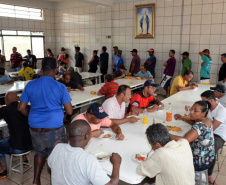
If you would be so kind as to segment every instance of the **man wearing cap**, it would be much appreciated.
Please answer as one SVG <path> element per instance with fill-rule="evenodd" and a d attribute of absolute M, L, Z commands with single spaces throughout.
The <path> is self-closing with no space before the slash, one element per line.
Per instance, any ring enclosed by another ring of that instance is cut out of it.
<path fill-rule="evenodd" d="M 87 121 L 90 124 L 91 128 L 91 137 L 99 137 L 102 133 L 103 131 L 99 128 L 104 127 L 108 127 L 112 129 L 112 130 L 116 135 L 116 139 L 118 140 L 122 140 L 124 139 L 124 135 L 122 133 L 121 129 L 118 125 L 114 123 L 108 118 L 108 114 L 106 113 L 101 105 L 97 103 L 92 103 L 87 110 L 87 112 L 78 115 L 71 121 L 74 122 L 75 120 L 79 120 L 79 119 Z"/>
<path fill-rule="evenodd" d="M 133 55 L 133 59 L 132 59 L 128 75 L 131 76 L 133 76 L 134 72 L 136 75 L 139 71 L 140 67 L 140 58 L 137 54 L 138 50 L 137 52 L 137 49 L 133 49 L 131 52 L 130 50 L 132 57 Z"/>
<path fill-rule="evenodd" d="M 36 151 L 34 159 L 34 177 L 33 184 L 41 185 L 40 176 L 47 157 L 51 152 L 57 143 L 66 143 L 67 140 L 66 137 L 65 129 L 63 125 L 64 111 L 69 115 L 71 115 L 73 110 L 71 103 L 71 99 L 66 87 L 66 86 L 56 81 L 54 77 L 57 71 L 56 68 L 57 64 L 56 59 L 47 57 L 43 59 L 41 72 L 43 76 L 35 80 L 28 82 L 24 90 L 20 99 L 20 103 L 18 109 L 24 116 L 28 116 L 30 128 L 30 132 L 33 146 Z M 30 113 L 27 109 L 27 105 L 30 101 L 31 106 Z"/>
<path fill-rule="evenodd" d="M 149 56 L 150 56 L 146 61 L 144 64 L 144 65 L 148 71 L 152 74 L 153 78 L 155 78 L 155 71 L 156 61 L 156 57 L 154 55 L 154 49 L 152 48 L 147 51 L 148 53 L 149 51 Z"/>
<path fill-rule="evenodd" d="M 226 82 L 226 53 L 225 53 L 221 55 L 221 60 L 223 64 L 222 65 L 219 72 L 219 76 L 218 81 L 224 83 Z M 226 87 L 226 84 L 225 85 Z"/>
<path fill-rule="evenodd" d="M 122 50 L 118 50 L 117 57 L 118 55 L 118 59 L 117 62 L 115 66 L 116 71 L 120 69 L 118 68 L 122 65 L 124 65 L 124 61 L 122 57 L 121 58 L 122 54 Z"/>
<path fill-rule="evenodd" d="M 210 87 L 211 90 L 215 90 L 214 91 L 216 98 L 218 98 L 217 103 L 219 103 L 226 108 L 226 93 L 225 95 L 226 90 L 225 86 L 221 84 L 217 84 L 216 87 Z"/>
<path fill-rule="evenodd" d="M 181 54 L 183 58 L 182 59 L 182 68 L 181 75 L 183 76 L 186 70 L 187 71 L 191 70 L 191 60 L 189 58 L 189 53 L 188 52 L 184 52 Z"/>
<path fill-rule="evenodd" d="M 164 108 L 164 104 L 162 103 L 156 98 L 153 95 L 156 89 L 159 85 L 154 83 L 154 81 L 152 80 L 148 80 L 144 83 L 144 87 L 143 91 L 139 92 L 132 97 L 128 108 L 127 110 L 127 114 L 128 113 L 136 114 L 143 113 L 144 109 L 147 109 L 148 112 L 152 112 L 157 111 L 161 108 L 161 109 Z M 151 108 L 147 108 L 151 105 L 149 104 L 154 104 Z"/>
<path fill-rule="evenodd" d="M 124 65 L 121 65 L 118 70 L 113 73 L 113 76 L 114 80 L 124 78 L 125 76 L 125 71 L 127 70 Z"/>
<path fill-rule="evenodd" d="M 119 124 L 128 123 L 126 122 L 134 123 L 138 121 L 139 120 L 135 117 L 132 117 L 126 118 L 125 110 L 126 110 L 125 104 L 129 102 L 131 98 L 131 90 L 129 86 L 125 85 L 120 85 L 119 87 L 116 95 L 106 100 L 105 101 L 103 104 L 104 111 L 109 115 L 109 117 L 114 123 Z"/>
<path fill-rule="evenodd" d="M 115 46 L 113 47 L 114 51 L 112 55 L 113 68 L 113 72 L 117 71 L 116 70 L 115 64 L 116 66 L 117 64 L 118 58 L 117 53 L 118 55 L 118 46 Z M 121 56 L 123 59 L 122 53 Z"/>

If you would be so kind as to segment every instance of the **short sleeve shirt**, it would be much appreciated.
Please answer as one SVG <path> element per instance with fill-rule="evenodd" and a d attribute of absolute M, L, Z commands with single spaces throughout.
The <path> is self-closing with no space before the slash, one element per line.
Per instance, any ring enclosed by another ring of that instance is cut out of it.
<path fill-rule="evenodd" d="M 181 75 L 180 75 L 176 77 L 173 81 L 170 92 L 170 96 L 176 94 L 178 91 L 177 86 L 185 87 L 188 83 L 186 80 L 185 81 Z"/>
<path fill-rule="evenodd" d="M 79 52 L 78 54 L 75 54 L 75 59 L 76 63 L 75 67 L 77 67 L 81 68 L 82 66 L 82 62 L 84 59 L 84 58 L 83 54 Z"/>
<path fill-rule="evenodd" d="M 9 83 L 7 82 L 11 81 L 10 77 L 7 75 L 2 75 L 4 76 L 0 77 L 0 84 Z"/>
<path fill-rule="evenodd" d="M 106 100 L 107 99 L 115 95 L 116 94 L 119 87 L 119 84 L 113 81 L 109 82 L 108 82 L 103 85 L 99 91 L 99 92 L 101 95 L 105 95 Z"/>
<path fill-rule="evenodd" d="M 204 64 L 205 65 L 201 66 L 200 73 L 200 77 L 203 78 L 210 78 L 210 72 L 211 68 L 213 61 L 212 63 L 212 58 L 208 58 L 205 54 L 204 56 L 203 54 L 202 59 L 204 63 Z"/>
<path fill-rule="evenodd" d="M 120 65 L 124 64 L 123 58 L 121 57 L 119 58 L 118 59 L 116 65 Z M 116 71 L 120 69 L 118 68 L 120 67 L 116 66 Z"/>
<path fill-rule="evenodd" d="M 145 97 L 143 94 L 143 92 L 138 92 L 140 93 L 135 94 L 131 99 L 128 109 L 127 113 L 128 112 L 131 112 L 133 107 L 143 108 L 147 108 L 151 102 L 155 101 L 155 97 L 152 95 L 148 97 Z"/>
<path fill-rule="evenodd" d="M 131 62 L 130 69 L 129 71 L 133 74 L 136 73 L 138 73 L 140 69 L 140 61 L 141 63 L 140 58 L 137 54 L 137 56 L 134 56 Z M 133 63 L 135 66 L 133 71 L 131 71 L 132 65 Z"/>
<path fill-rule="evenodd" d="M 146 78 L 153 77 L 149 71 L 148 71 L 144 74 L 140 71 L 139 71 L 136 76 L 137 77 L 142 77 L 140 78 L 145 77 Z"/>
<path fill-rule="evenodd" d="M 220 98 L 219 98 L 217 102 L 221 104 L 225 109 L 226 107 L 226 94 L 225 94 Z"/>
<path fill-rule="evenodd" d="M 225 63 L 223 64 L 222 64 L 221 68 L 220 68 L 218 81 L 221 81 L 225 79 L 226 77 L 226 63 Z"/>
<path fill-rule="evenodd" d="M 36 56 L 34 55 L 26 55 L 24 58 L 28 59 L 29 66 L 33 68 L 35 67 L 35 63 L 37 62 Z"/>
<path fill-rule="evenodd" d="M 166 63 L 169 64 L 165 67 L 164 74 L 172 77 L 174 75 L 176 63 L 176 59 L 173 57 L 171 57 L 171 59 L 170 57 Z"/>
<path fill-rule="evenodd" d="M 198 138 L 191 143 L 191 147 L 193 155 L 194 164 L 199 166 L 201 167 L 204 165 L 208 165 L 212 162 L 213 162 L 215 154 L 214 143 L 213 129 L 211 125 L 211 128 L 207 127 L 204 123 L 200 122 L 196 122 L 192 127 L 192 129 L 196 131 L 198 134 L 199 135 Z"/>
<path fill-rule="evenodd" d="M 72 121 L 73 123 L 73 121 L 81 119 L 86 121 L 90 124 L 91 128 L 91 132 L 92 131 L 100 129 L 100 127 L 110 127 L 112 123 L 110 119 L 107 117 L 101 120 L 102 121 L 98 124 L 89 123 L 87 119 L 85 118 L 84 113 L 77 115 Z"/>
<path fill-rule="evenodd" d="M 187 68 L 188 66 L 190 71 L 191 69 L 191 60 L 188 58 L 187 57 L 184 61 L 182 66 L 182 70 L 181 75 L 185 75 L 184 74 L 187 70 Z"/>
<path fill-rule="evenodd" d="M 101 53 L 100 56 L 100 68 L 103 69 L 107 69 L 108 67 L 109 55 L 106 51 L 105 53 Z"/>
<path fill-rule="evenodd" d="M 149 65 L 146 64 L 148 63 L 145 63 L 145 66 L 149 72 L 153 73 L 155 71 L 156 61 L 156 57 L 154 56 L 152 56 L 148 58 L 146 62 L 148 62 L 149 61 L 152 63 Z"/>
<path fill-rule="evenodd" d="M 29 123 L 30 127 L 35 128 L 58 128 L 62 126 L 63 125 L 64 111 L 62 106 L 67 103 L 71 102 L 71 99 L 67 89 L 66 89 L 65 85 L 62 84 L 58 82 L 51 77 L 45 76 L 42 77 L 29 82 L 28 83 L 25 88 L 20 99 L 22 102 L 31 104 L 31 108 L 29 114 Z"/>
<path fill-rule="evenodd" d="M 65 56 L 66 54 L 60 54 L 58 58 L 58 60 L 61 60 L 59 61 L 66 63 L 64 64 L 68 64 L 69 60 L 69 57 L 66 58 Z M 67 54 L 67 55 L 68 55 L 69 54 Z"/>
<path fill-rule="evenodd" d="M 24 76 L 26 81 L 28 80 L 32 80 L 33 75 L 35 74 L 35 70 L 29 67 L 24 68 L 26 69 L 22 68 L 18 73 L 19 76 Z"/>

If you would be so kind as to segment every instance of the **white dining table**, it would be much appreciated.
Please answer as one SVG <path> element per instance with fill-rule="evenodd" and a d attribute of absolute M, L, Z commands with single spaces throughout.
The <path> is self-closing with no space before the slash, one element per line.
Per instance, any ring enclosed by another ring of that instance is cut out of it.
<path fill-rule="evenodd" d="M 140 116 L 140 120 L 136 123 L 127 123 L 120 125 L 125 138 L 122 142 L 114 139 L 104 139 L 92 138 L 86 148 L 86 152 L 94 153 L 98 151 L 102 151 L 108 154 L 115 152 L 119 154 L 122 158 L 120 170 L 120 180 L 130 184 L 137 184 L 141 182 L 145 177 L 136 174 L 136 169 L 138 164 L 133 162 L 131 159 L 133 155 L 144 152 L 148 152 L 152 149 L 148 142 L 145 133 L 147 128 L 153 123 L 153 119 L 155 119 L 155 123 L 161 123 L 165 125 L 174 126 L 178 126 L 182 128 L 182 131 L 177 133 L 171 132 L 170 133 L 181 136 L 183 136 L 191 129 L 190 125 L 182 121 L 175 120 L 173 118 L 172 122 L 166 122 L 166 110 L 165 110 L 148 113 L 148 124 L 142 124 L 142 113 Z M 177 113 L 182 114 L 189 114 L 185 109 L 185 105 L 189 105 L 192 106 L 195 101 L 201 100 L 200 95 L 203 91 L 209 90 L 210 86 L 208 85 L 199 85 L 198 89 L 192 90 L 182 91 L 162 101 L 166 107 L 168 103 L 171 103 L 173 108 L 173 115 Z M 111 175 L 112 171 L 112 165 L 109 160 L 104 162 L 99 162 L 108 175 Z M 106 130 L 111 130 L 109 129 L 103 129 Z"/>
<path fill-rule="evenodd" d="M 0 85 L 0 94 L 4 95 L 5 94 L 10 91 L 18 92 L 23 91 L 25 87 L 29 81 L 15 81 L 14 84 Z"/>

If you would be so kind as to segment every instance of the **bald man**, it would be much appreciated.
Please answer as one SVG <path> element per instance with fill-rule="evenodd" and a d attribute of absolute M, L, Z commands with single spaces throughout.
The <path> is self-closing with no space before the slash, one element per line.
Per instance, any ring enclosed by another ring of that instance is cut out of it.
<path fill-rule="evenodd" d="M 0 119 L 4 119 L 5 120 L 8 127 L 9 133 L 10 136 L 1 140 L 0 141 L 0 153 L 5 154 L 13 154 L 11 153 L 17 154 L 24 153 L 30 150 L 32 147 L 30 132 L 29 131 L 28 118 L 23 115 L 17 110 L 19 98 L 15 92 L 8 92 L 5 97 L 5 101 L 6 105 L 5 107 L 0 108 Z M 2 177 L 6 177 L 7 173 L 5 169 L 5 172 L 0 164 L 0 178 Z M 24 161 L 27 161 L 26 157 L 24 157 Z M 29 106 L 26 107 L 29 109 Z"/>
<path fill-rule="evenodd" d="M 91 128 L 88 122 L 84 120 L 76 120 L 70 124 L 68 131 L 69 131 L 69 139 L 68 144 L 57 144 L 48 159 L 48 164 L 51 169 L 51 176 L 52 184 L 65 185 L 87 185 L 91 184 L 96 185 L 115 185 L 119 183 L 119 172 L 121 161 L 121 157 L 114 152 L 110 158 L 110 161 L 113 165 L 113 169 L 111 177 L 109 177 L 99 164 L 98 159 L 84 150 L 89 141 L 91 137 Z"/>

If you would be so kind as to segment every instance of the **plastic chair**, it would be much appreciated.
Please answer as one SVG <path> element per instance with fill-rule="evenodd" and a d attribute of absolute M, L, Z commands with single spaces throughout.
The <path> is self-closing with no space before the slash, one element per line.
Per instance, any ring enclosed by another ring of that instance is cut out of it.
<path fill-rule="evenodd" d="M 195 185 L 209 185 L 208 178 L 208 168 L 207 170 L 201 171 L 196 171 L 195 174 Z"/>
<path fill-rule="evenodd" d="M 11 154 L 10 162 L 9 171 L 9 178 L 10 180 L 12 176 L 12 172 L 13 172 L 21 174 L 20 177 L 20 184 L 24 183 L 23 182 L 23 175 L 25 172 L 29 170 L 33 167 L 31 163 L 28 163 L 30 162 L 31 162 L 31 157 L 30 152 L 32 151 L 29 151 L 24 153 L 18 154 Z M 13 157 L 19 157 L 19 164 L 17 164 L 13 166 Z M 29 162 L 27 163 L 25 162 L 23 162 L 23 155 L 26 155 L 29 154 Z M 27 165 L 26 169 L 24 169 L 24 165 Z M 15 169 L 18 167 L 19 167 L 19 169 Z"/>

